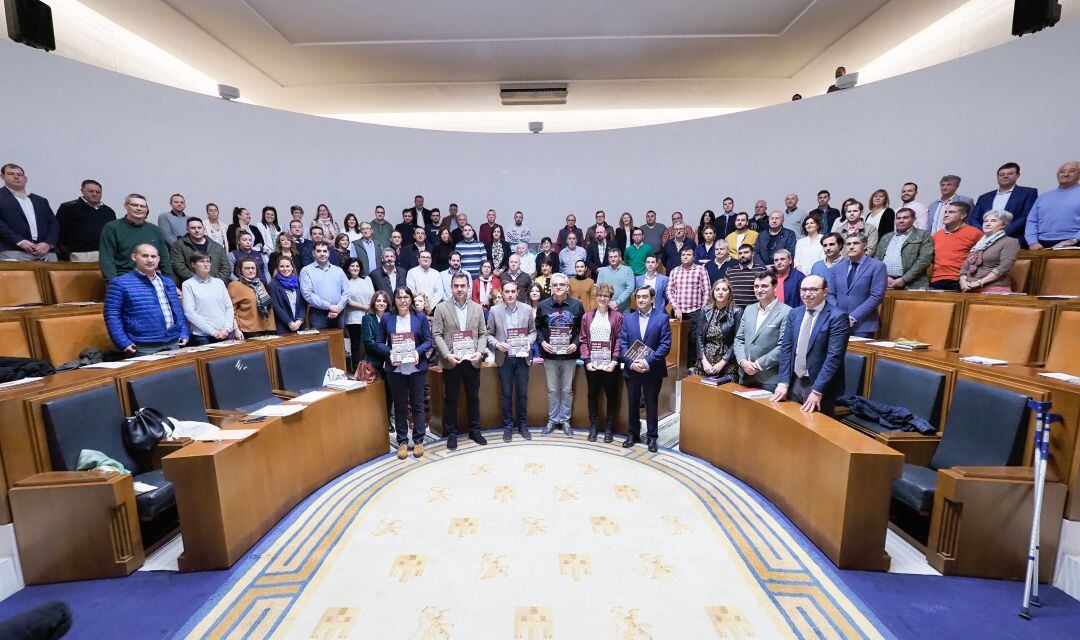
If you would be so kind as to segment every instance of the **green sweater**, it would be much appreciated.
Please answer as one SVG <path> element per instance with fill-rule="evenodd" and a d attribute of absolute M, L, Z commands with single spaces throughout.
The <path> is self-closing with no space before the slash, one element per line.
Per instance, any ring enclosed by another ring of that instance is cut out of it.
<path fill-rule="evenodd" d="M 102 273 L 106 281 L 110 281 L 116 277 L 134 270 L 134 263 L 130 257 L 136 246 L 143 243 L 149 243 L 157 247 L 160 259 L 159 271 L 175 281 L 175 277 L 170 262 L 170 250 L 160 229 L 154 224 L 147 222 L 137 226 L 124 217 L 108 223 L 104 226 L 100 240 L 99 255 L 99 262 Z"/>
<path fill-rule="evenodd" d="M 645 262 L 648 256 L 654 255 L 654 251 L 652 247 L 644 242 L 639 249 L 630 243 L 624 250 L 624 259 L 626 263 L 631 269 L 635 276 L 642 275 L 646 273 L 646 266 Z"/>

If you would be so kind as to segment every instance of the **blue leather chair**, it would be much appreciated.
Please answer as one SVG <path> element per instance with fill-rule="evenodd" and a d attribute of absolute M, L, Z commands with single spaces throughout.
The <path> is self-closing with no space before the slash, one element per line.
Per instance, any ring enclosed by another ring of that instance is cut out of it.
<path fill-rule="evenodd" d="M 281 403 L 282 399 L 274 395 L 264 352 L 258 351 L 253 353 L 231 356 L 207 362 L 207 372 L 211 398 L 211 407 L 217 409 L 251 412 L 268 405 Z"/>
<path fill-rule="evenodd" d="M 322 388 L 325 373 L 331 366 L 328 343 L 323 341 L 307 343 L 280 347 L 275 349 L 277 361 L 281 382 L 281 389 L 291 392 L 302 393 Z"/>
<path fill-rule="evenodd" d="M 193 365 L 168 370 L 134 379 L 128 381 L 128 387 L 134 408 L 152 408 L 171 418 L 188 421 L 210 422 L 195 369 Z"/>
<path fill-rule="evenodd" d="M 916 416 L 925 420 L 935 427 L 940 429 L 940 417 L 946 375 L 934 371 L 884 358 L 877 358 L 868 398 L 873 401 L 888 405 L 903 407 L 909 410 Z M 886 433 L 890 431 L 874 421 L 848 414 L 843 420 L 869 433 Z"/>
<path fill-rule="evenodd" d="M 140 521 L 149 521 L 176 505 L 173 484 L 164 479 L 162 470 L 143 470 L 122 440 L 121 426 L 125 416 L 115 386 L 107 386 L 73 394 L 43 403 L 42 409 L 53 469 L 59 471 L 75 471 L 81 450 L 87 449 L 99 451 L 119 462 L 132 473 L 134 481 L 154 485 L 157 489 L 135 496 Z"/>
<path fill-rule="evenodd" d="M 956 382 L 941 441 L 928 468 L 905 463 L 901 478 L 893 482 L 892 496 L 924 516 L 932 510 L 936 488 L 937 470 L 960 466 L 1001 466 L 1018 463 L 1023 450 L 1023 439 L 1028 418 L 1027 396 L 996 387 L 960 378 Z"/>
<path fill-rule="evenodd" d="M 844 372 L 845 374 L 845 385 L 843 395 L 847 396 L 856 395 L 861 395 L 864 385 L 866 365 L 867 359 L 865 355 L 850 352 L 845 354 Z"/>

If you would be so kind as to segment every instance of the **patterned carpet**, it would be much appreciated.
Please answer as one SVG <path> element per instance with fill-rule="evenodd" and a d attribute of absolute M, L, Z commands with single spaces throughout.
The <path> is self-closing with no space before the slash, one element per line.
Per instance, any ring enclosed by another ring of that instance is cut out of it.
<path fill-rule="evenodd" d="M 190 638 L 238 638 L 519 639 L 610 638 L 638 640 L 653 638 L 891 638 L 889 631 L 839 582 L 831 565 L 772 508 L 735 481 L 689 457 L 665 450 L 658 453 L 553 436 L 478 447 L 467 441 L 452 454 L 439 443 L 422 459 L 381 458 L 340 478 L 290 524 L 246 571 L 238 574 L 176 636 Z"/>

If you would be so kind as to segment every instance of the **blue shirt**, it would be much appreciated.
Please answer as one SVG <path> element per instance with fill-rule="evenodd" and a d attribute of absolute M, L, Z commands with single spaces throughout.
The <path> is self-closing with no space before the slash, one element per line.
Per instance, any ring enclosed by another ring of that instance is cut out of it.
<path fill-rule="evenodd" d="M 615 271 L 610 266 L 598 269 L 597 283 L 609 283 L 615 288 L 611 299 L 616 302 L 620 311 L 624 311 L 629 308 L 630 298 L 635 287 L 635 277 L 631 268 L 623 264 Z"/>
<path fill-rule="evenodd" d="M 336 305 L 343 310 L 350 297 L 347 277 L 341 268 L 328 263 L 325 268 L 319 266 L 316 261 L 301 269 L 299 281 L 300 289 L 304 298 L 310 306 L 324 311 L 329 310 L 331 305 Z"/>
<path fill-rule="evenodd" d="M 1042 194 L 1038 197 L 1028 215 L 1025 231 L 1025 238 L 1029 244 L 1045 241 L 1057 241 L 1073 239 L 1080 240 L 1080 184 L 1066 189 L 1057 189 Z"/>

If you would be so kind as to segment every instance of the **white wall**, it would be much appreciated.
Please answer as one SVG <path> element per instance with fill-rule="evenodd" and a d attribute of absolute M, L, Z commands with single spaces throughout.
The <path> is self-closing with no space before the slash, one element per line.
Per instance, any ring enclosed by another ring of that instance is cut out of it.
<path fill-rule="evenodd" d="M 349 210 L 368 218 L 376 202 L 384 204 L 393 220 L 418 191 L 442 209 L 453 199 L 477 221 L 489 207 L 499 210 L 504 221 L 514 209 L 523 209 L 535 230 L 554 231 L 569 210 L 585 221 L 600 207 L 612 214 L 629 209 L 640 220 L 646 208 L 655 208 L 663 221 L 676 208 L 695 219 L 704 208 L 719 209 L 722 196 L 733 195 L 740 210 L 750 209 L 754 199 L 764 198 L 776 209 L 787 191 L 799 192 L 803 205 L 811 205 L 819 187 L 830 188 L 837 203 L 850 194 L 863 199 L 877 186 L 887 187 L 895 199 L 901 182 L 912 179 L 922 184 L 921 200 L 932 199 L 940 175 L 954 172 L 965 178 L 961 191 L 973 195 L 992 188 L 995 167 L 1012 160 L 1023 165 L 1023 184 L 1052 189 L 1057 165 L 1080 156 L 1080 127 L 1077 122 L 1080 87 L 1075 81 L 1075 60 L 1080 59 L 1080 22 L 1074 22 L 961 59 L 849 91 L 758 110 L 696 121 L 612 131 L 564 134 L 482 134 L 435 132 L 364 125 L 281 112 L 210 98 L 127 77 L 1 41 L 0 60 L 5 76 L 0 162 L 15 161 L 27 168 L 32 190 L 58 202 L 76 196 L 79 180 L 92 176 L 105 184 L 106 200 L 116 207 L 125 192 L 136 191 L 149 195 L 154 212 L 166 210 L 168 194 L 182 191 L 195 211 L 211 199 L 227 210 L 237 203 L 254 210 L 270 202 L 282 211 L 297 201 L 311 214 L 317 202 L 327 202 L 339 220 Z"/>

